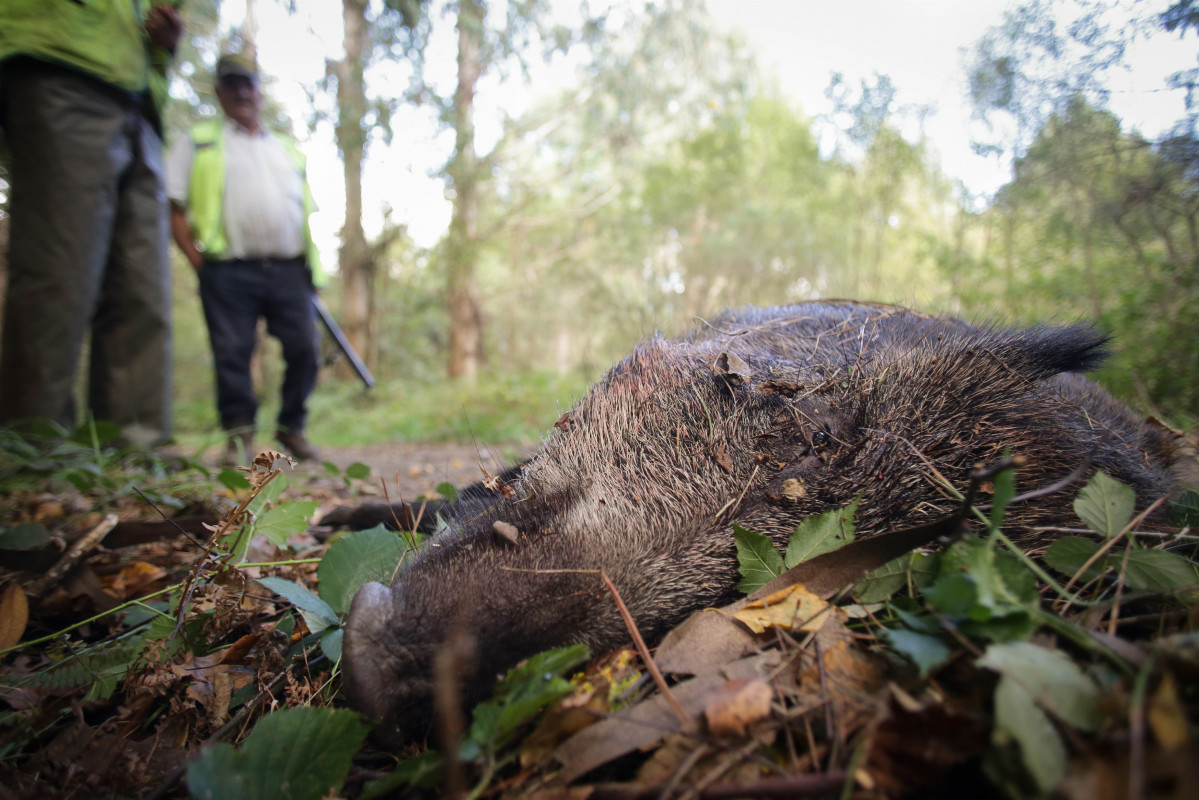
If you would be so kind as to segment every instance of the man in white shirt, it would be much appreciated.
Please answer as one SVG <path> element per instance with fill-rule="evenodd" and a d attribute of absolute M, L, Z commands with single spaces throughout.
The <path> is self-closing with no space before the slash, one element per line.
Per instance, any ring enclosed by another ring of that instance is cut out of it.
<path fill-rule="evenodd" d="M 291 140 L 263 129 L 261 122 L 261 94 L 255 66 L 237 55 L 225 55 L 217 62 L 216 93 L 226 119 L 196 125 L 190 136 L 175 143 L 166 160 L 166 186 L 171 205 L 171 236 L 197 271 L 201 298 L 213 351 L 217 390 L 217 406 L 223 428 L 229 432 L 228 460 L 253 455 L 252 441 L 258 404 L 249 369 L 259 317 L 266 320 L 268 332 L 280 340 L 286 364 L 276 436 L 288 453 L 301 460 L 319 459 L 319 453 L 304 436 L 308 397 L 316 384 L 319 346 L 311 293 L 325 281 L 307 223 L 313 205 L 304 174 L 305 160 Z"/>

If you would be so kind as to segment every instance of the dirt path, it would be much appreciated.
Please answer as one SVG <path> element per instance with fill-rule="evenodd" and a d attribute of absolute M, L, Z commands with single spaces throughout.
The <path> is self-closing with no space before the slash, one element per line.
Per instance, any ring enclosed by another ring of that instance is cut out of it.
<path fill-rule="evenodd" d="M 437 485 L 447 482 L 457 487 L 476 482 L 484 477 L 479 467 L 480 461 L 490 474 L 496 474 L 528 456 L 533 451 L 533 446 L 505 445 L 488 447 L 462 444 L 393 443 L 343 447 L 322 447 L 322 456 L 343 469 L 354 462 L 364 463 L 371 468 L 371 481 L 360 492 L 366 494 L 372 487 L 375 493 L 382 495 L 381 481 L 385 481 L 390 494 L 395 500 L 397 483 L 404 498 L 409 500 L 421 495 L 435 497 Z"/>

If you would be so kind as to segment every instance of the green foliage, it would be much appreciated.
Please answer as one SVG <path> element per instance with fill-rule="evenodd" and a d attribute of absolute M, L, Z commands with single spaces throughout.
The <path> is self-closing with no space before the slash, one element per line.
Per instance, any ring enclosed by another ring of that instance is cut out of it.
<path fill-rule="evenodd" d="M 525 443 L 536 441 L 583 392 L 588 381 L 581 374 L 533 373 L 520 374 L 507 372 L 482 374 L 473 389 L 463 383 L 450 381 L 424 382 L 408 379 L 383 382 L 369 393 L 349 382 L 324 383 L 310 400 L 311 417 L 310 428 L 318 443 L 333 445 L 394 441 Z"/>
<path fill-rule="evenodd" d="M 939 573 L 941 554 L 913 552 L 899 557 L 866 575 L 854 588 L 853 596 L 859 603 L 866 605 L 885 601 L 907 586 L 912 594 L 912 590 L 923 588 L 931 584 Z"/>
<path fill-rule="evenodd" d="M 1135 493 L 1132 488 L 1116 481 L 1100 470 L 1083 489 L 1074 503 L 1075 512 L 1088 528 L 1106 538 L 1112 538 L 1121 532 L 1131 521 L 1136 501 Z"/>
<path fill-rule="evenodd" d="M 329 628 L 340 626 L 339 616 L 328 603 L 306 588 L 292 581 L 277 577 L 265 577 L 257 580 L 261 585 L 292 603 L 300 611 L 309 630 L 317 634 Z"/>
<path fill-rule="evenodd" d="M 910 659 L 918 666 L 920 677 L 926 677 L 934 670 L 946 662 L 951 654 L 951 650 L 939 637 L 904 628 L 888 628 L 883 631 L 884 636 L 893 649 Z"/>
<path fill-rule="evenodd" d="M 937 580 L 923 590 L 924 596 L 939 612 L 955 622 L 959 628 L 970 635 L 995 641 L 1007 641 L 1028 635 L 1036 626 L 1030 611 L 1039 605 L 1035 576 L 1016 558 L 997 549 L 993 541 L 968 537 L 951 545 L 942 558 Z"/>
<path fill-rule="evenodd" d="M 1104 546 L 1092 540 L 1079 537 L 1064 537 L 1053 542 L 1045 553 L 1044 561 L 1057 571 L 1085 582 L 1095 580 L 1105 574 L 1118 575 L 1129 588 L 1138 591 L 1166 593 L 1194 588 L 1199 581 L 1199 565 L 1178 553 L 1144 548 L 1132 536 L 1124 547 L 1100 554 Z M 1135 509 L 1135 495 L 1132 489 L 1099 471 L 1083 489 L 1074 503 L 1075 511 L 1091 531 L 1106 539 L 1111 539 L 1123 531 L 1131 520 Z M 1179 501 L 1185 519 L 1188 499 L 1189 491 Z"/>
<path fill-rule="evenodd" d="M 1122 548 L 1095 558 L 1101 547 L 1100 543 L 1077 537 L 1067 537 L 1054 542 L 1045 553 L 1044 561 L 1060 573 L 1073 577 L 1088 561 L 1091 565 L 1080 576 L 1080 581 L 1089 582 L 1105 574 L 1122 576 L 1124 583 L 1132 590 L 1164 593 L 1193 589 L 1199 582 L 1199 568 L 1196 563 L 1176 553 L 1133 546 L 1126 551 Z"/>
<path fill-rule="evenodd" d="M 107 505 L 132 492 L 135 486 L 154 502 L 167 508 L 178 508 L 184 503 L 183 496 L 209 486 L 207 469 L 197 462 L 181 457 L 173 458 L 170 467 L 161 455 L 138 447 L 122 446 L 118 440 L 120 429 L 111 423 L 90 421 L 70 435 L 53 425 L 30 432 L 20 432 L 0 426 L 0 496 L 17 491 L 28 491 L 64 494 L 73 491 L 90 496 L 98 505 Z"/>
<path fill-rule="evenodd" d="M 316 501 L 292 501 L 269 508 L 257 520 L 253 526 L 254 533 L 264 535 L 273 546 L 283 547 L 291 537 L 303 533 L 320 503 Z"/>
<path fill-rule="evenodd" d="M 191 793 L 201 800 L 317 800 L 337 794 L 349 771 L 352 757 L 362 743 L 369 728 L 354 713 L 344 709 L 290 708 L 277 711 L 262 718 L 239 750 L 225 743 L 209 745 L 187 767 L 187 782 Z"/>
<path fill-rule="evenodd" d="M 806 518 L 798 525 L 789 540 L 783 565 L 788 569 L 819 555 L 832 551 L 853 541 L 855 533 L 854 517 L 859 501 L 856 500 L 844 509 L 832 511 Z"/>
<path fill-rule="evenodd" d="M 783 558 L 768 536 L 733 525 L 738 561 L 738 568 L 742 577 L 737 590 L 747 594 L 752 593 L 785 571 Z"/>
<path fill-rule="evenodd" d="M 1098 688 L 1065 653 L 1024 642 L 991 644 L 978 664 L 1001 674 L 995 697 L 995 739 L 1001 746 L 1008 738 L 1018 745 L 1025 765 L 1043 794 L 1052 791 L 1065 775 L 1067 756 L 1060 735 L 1043 709 L 1048 709 L 1062 722 L 1083 731 L 1095 731 L 1101 719 Z"/>
<path fill-rule="evenodd" d="M 6 528 L 0 529 L 0 549 L 20 550 L 37 548 L 49 541 L 51 534 L 41 522 L 29 522 Z"/>
<path fill-rule="evenodd" d="M 339 538 L 330 545 L 318 568 L 318 580 L 322 597 L 336 614 L 341 615 L 348 613 L 351 601 L 358 588 L 371 581 L 389 584 L 396 569 L 410 549 L 404 538 L 382 526 L 371 529 L 357 532 Z"/>
<path fill-rule="evenodd" d="M 509 671 L 497 684 L 493 698 L 476 706 L 468 738 L 460 750 L 460 758 L 472 759 L 481 753 L 495 753 L 510 743 L 515 735 L 542 709 L 557 702 L 572 692 L 574 687 L 563 675 L 591 656 L 586 645 L 578 644 L 544 652 L 528 659 Z"/>
<path fill-rule="evenodd" d="M 1189 489 L 1177 500 L 1172 509 L 1172 515 L 1176 525 L 1181 527 L 1186 526 L 1199 529 L 1199 491 Z"/>
<path fill-rule="evenodd" d="M 829 552 L 853 541 L 855 528 L 853 518 L 858 505 L 856 500 L 844 509 L 835 509 L 803 519 L 789 539 L 785 555 L 780 554 L 769 537 L 743 528 L 734 523 L 733 530 L 737 551 L 739 571 L 742 577 L 737 590 L 749 594 L 792 567 L 819 555 Z"/>

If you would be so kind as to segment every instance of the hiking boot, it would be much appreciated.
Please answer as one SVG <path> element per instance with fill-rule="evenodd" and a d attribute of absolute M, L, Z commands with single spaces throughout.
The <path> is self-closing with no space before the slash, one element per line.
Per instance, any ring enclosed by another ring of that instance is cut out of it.
<path fill-rule="evenodd" d="M 315 461 L 320 459 L 320 451 L 306 439 L 302 432 L 278 430 L 277 439 L 286 451 L 297 461 Z"/>
<path fill-rule="evenodd" d="M 228 432 L 228 436 L 224 454 L 221 463 L 225 466 L 249 465 L 256 455 L 254 450 L 252 429 L 241 429 Z"/>

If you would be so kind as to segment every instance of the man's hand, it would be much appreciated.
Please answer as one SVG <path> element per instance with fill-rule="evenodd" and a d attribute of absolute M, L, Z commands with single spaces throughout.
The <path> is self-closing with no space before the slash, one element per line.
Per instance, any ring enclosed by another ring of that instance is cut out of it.
<path fill-rule="evenodd" d="M 172 199 L 170 203 L 170 228 L 172 237 L 188 261 L 198 274 L 203 266 L 204 260 L 203 254 L 198 249 L 192 237 L 184 208 Z"/>
<path fill-rule="evenodd" d="M 146 19 L 145 28 L 152 44 L 174 54 L 183 28 L 182 18 L 174 7 L 166 5 L 157 5 L 150 10 Z"/>

